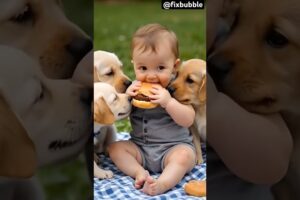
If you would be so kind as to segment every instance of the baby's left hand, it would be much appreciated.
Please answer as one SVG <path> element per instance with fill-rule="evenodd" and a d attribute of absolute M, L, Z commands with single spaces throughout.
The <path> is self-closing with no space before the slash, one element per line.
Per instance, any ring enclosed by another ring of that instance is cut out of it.
<path fill-rule="evenodd" d="M 150 96 L 150 98 L 152 103 L 156 103 L 161 105 L 161 107 L 165 108 L 169 102 L 172 98 L 170 94 L 166 89 L 159 85 L 153 85 L 151 92 L 154 94 Z"/>

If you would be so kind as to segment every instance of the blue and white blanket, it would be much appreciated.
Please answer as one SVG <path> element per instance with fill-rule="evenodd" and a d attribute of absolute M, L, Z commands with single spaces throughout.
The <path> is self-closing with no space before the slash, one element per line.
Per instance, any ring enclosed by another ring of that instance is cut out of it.
<path fill-rule="evenodd" d="M 185 183 L 191 180 L 206 180 L 206 155 L 205 146 L 202 149 L 204 161 L 201 165 L 197 165 L 193 170 L 184 177 L 182 181 L 173 188 L 164 194 L 152 197 L 153 196 L 149 196 L 134 188 L 134 181 L 131 177 L 127 176 L 117 169 L 115 165 L 111 161 L 111 160 L 103 155 L 100 155 L 101 159 L 102 167 L 109 170 L 113 171 L 114 175 L 113 179 L 101 180 L 94 178 L 94 200 L 103 200 L 107 199 L 112 200 L 166 200 L 170 199 L 183 200 L 205 200 L 205 197 L 201 198 L 189 196 L 186 195 L 183 189 Z M 130 136 L 128 133 L 122 133 L 118 135 L 118 140 L 128 140 Z M 151 174 L 151 176 L 156 178 L 161 174 Z"/>

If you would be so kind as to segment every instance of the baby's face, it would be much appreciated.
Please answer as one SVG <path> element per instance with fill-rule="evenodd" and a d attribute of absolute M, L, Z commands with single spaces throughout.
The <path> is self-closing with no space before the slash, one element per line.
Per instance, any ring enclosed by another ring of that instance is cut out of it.
<path fill-rule="evenodd" d="M 158 83 L 163 87 L 167 87 L 172 78 L 172 74 L 175 68 L 179 63 L 179 59 L 176 59 L 171 49 L 170 45 L 166 42 L 162 42 L 157 45 L 156 52 L 154 52 L 150 49 L 144 52 L 138 48 L 133 49 L 133 62 L 136 78 L 136 80 L 143 81 L 141 82 Z"/>

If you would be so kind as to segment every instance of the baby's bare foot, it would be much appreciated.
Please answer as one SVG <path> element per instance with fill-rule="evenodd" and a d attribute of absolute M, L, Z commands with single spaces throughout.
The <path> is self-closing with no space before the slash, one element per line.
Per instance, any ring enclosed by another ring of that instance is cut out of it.
<path fill-rule="evenodd" d="M 161 194 L 165 192 L 166 190 L 165 186 L 157 180 L 150 176 L 148 176 L 146 180 L 143 188 L 142 191 L 147 194 L 152 196 Z"/>
<path fill-rule="evenodd" d="M 135 178 L 135 188 L 138 189 L 142 187 L 143 186 L 145 182 L 147 177 L 149 176 L 149 172 L 148 171 L 143 169 L 144 170 L 137 171 Z"/>

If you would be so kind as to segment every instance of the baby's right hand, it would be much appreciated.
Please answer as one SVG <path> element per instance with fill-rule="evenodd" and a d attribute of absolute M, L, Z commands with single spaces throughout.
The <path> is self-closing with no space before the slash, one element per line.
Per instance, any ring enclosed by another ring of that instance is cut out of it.
<path fill-rule="evenodd" d="M 132 97 L 137 95 L 139 88 L 140 90 L 141 85 L 141 81 L 140 81 L 134 80 L 136 81 L 133 81 L 131 85 L 127 88 L 126 93 L 127 95 L 132 96 Z"/>

